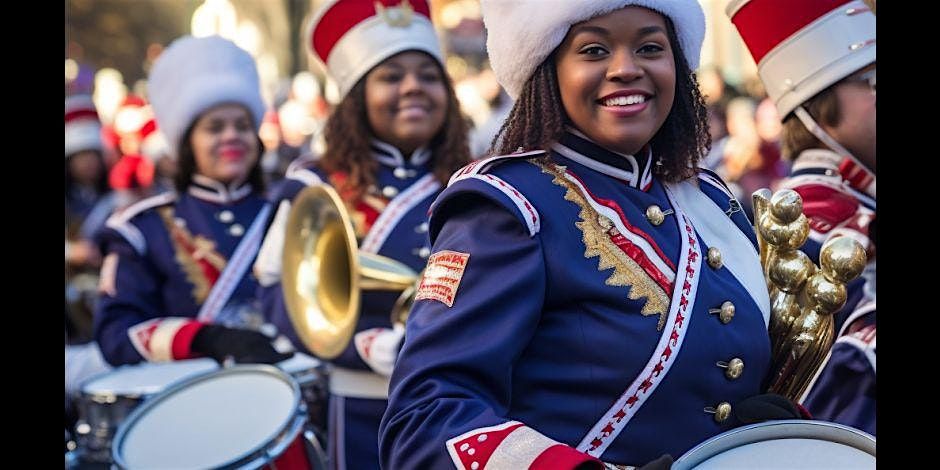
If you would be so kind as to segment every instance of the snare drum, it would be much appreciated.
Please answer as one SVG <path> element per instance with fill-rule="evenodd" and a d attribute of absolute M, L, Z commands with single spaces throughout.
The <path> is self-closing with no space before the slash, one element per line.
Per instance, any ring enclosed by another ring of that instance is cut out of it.
<path fill-rule="evenodd" d="M 76 440 L 83 461 L 105 463 L 111 463 L 111 442 L 118 427 L 129 414 L 147 398 L 161 392 L 179 381 L 216 370 L 220 367 L 214 360 L 206 358 L 170 362 L 146 363 L 124 366 L 90 378 L 82 384 L 79 405 L 80 419 L 76 426 Z"/>
<path fill-rule="evenodd" d="M 302 434 L 307 417 L 299 386 L 291 377 L 275 367 L 264 365 L 237 365 L 179 383 L 150 399 L 132 412 L 118 430 L 113 447 L 113 459 L 118 468 L 162 468 L 185 469 L 226 468 L 259 468 L 265 466 L 281 469 L 298 468 L 319 468 L 321 464 Z"/>
<path fill-rule="evenodd" d="M 874 469 L 876 465 L 875 437 L 856 429 L 835 423 L 807 420 L 782 420 L 761 423 L 740 427 L 716 436 L 693 448 L 673 463 L 672 470 L 752 469 L 756 468 L 779 469 Z"/>
<path fill-rule="evenodd" d="M 322 438 L 326 435 L 326 425 L 327 421 L 329 392 L 327 380 L 328 376 L 326 365 L 318 359 L 296 351 L 290 359 L 275 364 L 281 369 L 289 374 L 298 382 L 304 402 L 306 403 L 309 419 L 308 425 Z"/>

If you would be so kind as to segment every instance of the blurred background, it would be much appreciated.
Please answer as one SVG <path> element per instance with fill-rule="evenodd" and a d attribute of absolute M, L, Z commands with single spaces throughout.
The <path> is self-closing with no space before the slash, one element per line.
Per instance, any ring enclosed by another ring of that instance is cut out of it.
<path fill-rule="evenodd" d="M 271 106 L 261 133 L 268 151 L 264 163 L 271 179 L 279 178 L 291 158 L 317 148 L 317 136 L 335 98 L 335 89 L 300 41 L 304 27 L 323 0 L 66 0 L 65 51 L 66 96 L 83 93 L 92 94 L 106 133 L 126 97 L 131 94 L 146 100 L 146 77 L 151 64 L 169 42 L 185 33 L 200 36 L 215 34 L 231 39 L 256 57 L 266 101 Z M 765 94 L 756 75 L 756 67 L 724 12 L 728 0 L 700 0 L 708 21 L 698 79 L 710 105 L 714 147 L 706 165 L 722 171 L 730 181 L 740 181 L 747 173 L 759 170 L 770 175 L 777 173 L 779 157 L 767 143 L 773 142 L 778 131 L 772 105 L 764 102 Z M 471 138 L 474 155 L 482 155 L 512 104 L 502 92 L 488 66 L 485 48 L 485 34 L 478 0 L 431 0 L 432 14 L 446 48 L 448 72 L 453 76 L 462 108 L 475 127 Z"/>

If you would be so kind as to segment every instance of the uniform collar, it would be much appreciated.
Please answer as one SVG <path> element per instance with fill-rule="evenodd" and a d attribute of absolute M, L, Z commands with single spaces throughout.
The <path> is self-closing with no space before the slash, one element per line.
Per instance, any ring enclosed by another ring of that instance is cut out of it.
<path fill-rule="evenodd" d="M 219 204 L 229 204 L 240 200 L 252 193 L 253 189 L 251 184 L 243 181 L 233 183 L 227 186 L 220 182 L 199 174 L 194 174 L 190 185 L 187 192 L 198 199 Z"/>
<path fill-rule="evenodd" d="M 567 128 L 561 138 L 552 146 L 552 150 L 564 157 L 591 169 L 623 181 L 630 186 L 647 192 L 652 185 L 652 172 L 653 160 L 650 146 L 646 146 L 641 150 L 639 155 L 629 155 L 609 150 L 595 143 L 582 133 L 572 128 Z"/>
<path fill-rule="evenodd" d="M 373 138 L 370 147 L 377 160 L 384 165 L 395 168 L 400 168 L 408 166 L 416 167 L 421 166 L 428 162 L 431 156 L 431 150 L 423 146 L 418 148 L 406 159 L 402 153 L 395 147 L 385 142 Z"/>

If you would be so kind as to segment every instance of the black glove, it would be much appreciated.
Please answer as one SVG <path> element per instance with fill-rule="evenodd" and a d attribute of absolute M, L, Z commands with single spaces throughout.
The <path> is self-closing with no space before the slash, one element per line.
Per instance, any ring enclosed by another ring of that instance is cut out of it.
<path fill-rule="evenodd" d="M 733 407 L 733 413 L 735 418 L 741 425 L 757 423 L 772 420 L 801 419 L 810 419 L 810 415 L 782 395 L 770 393 L 745 398 Z"/>
<path fill-rule="evenodd" d="M 233 358 L 236 363 L 264 363 L 271 364 L 288 359 L 293 356 L 293 353 L 280 353 L 275 350 L 269 338 L 262 333 L 252 330 L 231 328 L 214 324 L 209 324 L 200 328 L 193 339 L 191 346 L 191 351 L 211 357 L 221 364 L 229 357 Z"/>
<path fill-rule="evenodd" d="M 608 464 L 604 464 L 597 461 L 585 462 L 575 467 L 575 470 L 589 470 L 602 469 L 606 470 L 610 469 L 633 468 L 636 470 L 670 470 L 673 463 L 673 459 L 671 455 L 667 454 L 663 454 L 662 456 L 639 467 L 632 467 L 620 465 Z"/>
<path fill-rule="evenodd" d="M 637 467 L 637 470 L 667 470 L 671 469 L 673 461 L 672 455 L 665 454 L 654 460 L 653 460 L 640 467 Z"/>

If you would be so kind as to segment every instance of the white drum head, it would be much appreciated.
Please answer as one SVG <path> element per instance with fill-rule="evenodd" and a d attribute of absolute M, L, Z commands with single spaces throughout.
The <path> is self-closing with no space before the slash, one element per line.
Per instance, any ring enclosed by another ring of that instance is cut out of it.
<path fill-rule="evenodd" d="M 204 374 L 218 369 L 219 365 L 213 359 L 207 358 L 194 359 L 168 362 L 134 364 L 122 366 L 107 373 L 91 378 L 82 385 L 82 392 L 91 395 L 106 394 L 124 396 L 145 396 L 161 392 L 176 382 L 192 377 Z"/>
<path fill-rule="evenodd" d="M 755 468 L 768 469 L 872 469 L 876 468 L 875 438 L 859 430 L 835 423 L 807 420 L 782 420 L 755 424 L 734 429 L 714 437 L 697 446 L 674 462 L 672 470 L 684 470 L 751 469 Z"/>
<path fill-rule="evenodd" d="M 300 399 L 299 388 L 291 378 L 282 372 L 269 366 L 235 366 L 181 383 L 146 402 L 131 415 L 118 431 L 113 450 L 116 464 L 124 468 L 153 468 L 194 469 L 216 468 L 241 462 L 267 448 L 280 438 L 296 420 Z"/>
<path fill-rule="evenodd" d="M 294 374 L 313 369 L 321 365 L 321 361 L 311 356 L 299 352 L 295 352 L 293 357 L 284 361 L 282 361 L 276 364 L 279 368 L 290 374 Z"/>

